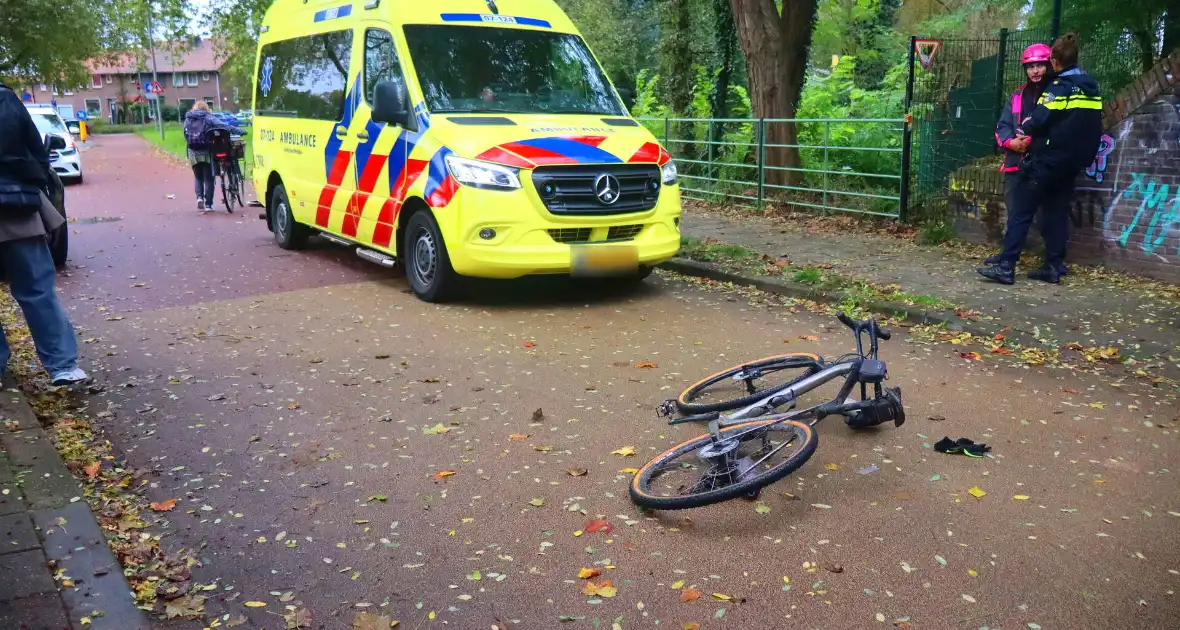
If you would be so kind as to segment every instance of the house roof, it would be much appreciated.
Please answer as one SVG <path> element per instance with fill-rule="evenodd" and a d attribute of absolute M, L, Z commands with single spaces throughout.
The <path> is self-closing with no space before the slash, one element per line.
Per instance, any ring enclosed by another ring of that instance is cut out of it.
<path fill-rule="evenodd" d="M 225 60 L 216 58 L 213 41 L 200 40 L 175 57 L 165 49 L 157 48 L 156 53 L 156 64 L 158 73 L 170 73 L 179 71 L 200 72 L 219 71 Z M 91 72 L 98 75 L 115 74 L 126 74 L 151 70 L 151 60 L 149 51 L 123 53 L 113 59 L 93 59 L 88 62 Z"/>

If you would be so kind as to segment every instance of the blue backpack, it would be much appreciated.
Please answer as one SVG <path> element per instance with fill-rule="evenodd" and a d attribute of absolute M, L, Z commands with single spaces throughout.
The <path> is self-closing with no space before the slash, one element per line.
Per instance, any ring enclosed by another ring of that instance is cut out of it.
<path fill-rule="evenodd" d="M 185 138 L 188 148 L 195 150 L 207 150 L 209 147 L 207 132 L 206 116 L 198 116 L 188 115 L 186 117 L 183 129 Z"/>

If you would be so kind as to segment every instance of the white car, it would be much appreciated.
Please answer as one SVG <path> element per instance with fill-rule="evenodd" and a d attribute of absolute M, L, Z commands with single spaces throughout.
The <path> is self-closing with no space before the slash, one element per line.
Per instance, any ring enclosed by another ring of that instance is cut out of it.
<path fill-rule="evenodd" d="M 26 106 L 38 130 L 41 135 L 51 134 L 61 137 L 66 142 L 66 149 L 52 150 L 49 153 L 51 167 L 61 179 L 78 183 L 83 183 L 83 170 L 80 152 L 73 136 L 58 112 L 50 105 L 30 104 Z"/>

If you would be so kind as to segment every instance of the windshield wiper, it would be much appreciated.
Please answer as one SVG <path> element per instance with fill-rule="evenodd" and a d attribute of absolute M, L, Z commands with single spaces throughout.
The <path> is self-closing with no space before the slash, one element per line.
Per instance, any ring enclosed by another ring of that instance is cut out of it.
<path fill-rule="evenodd" d="M 462 114 L 495 113 L 502 113 L 517 114 L 524 113 L 517 110 L 513 110 L 497 108 L 472 108 L 474 109 L 452 110 L 438 110 L 434 113 L 443 114 Z"/>

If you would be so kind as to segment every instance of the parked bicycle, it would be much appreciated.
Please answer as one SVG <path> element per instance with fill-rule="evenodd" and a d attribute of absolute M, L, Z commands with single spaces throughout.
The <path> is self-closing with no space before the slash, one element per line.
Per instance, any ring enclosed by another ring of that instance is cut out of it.
<path fill-rule="evenodd" d="M 708 422 L 709 432 L 666 450 L 644 465 L 634 476 L 629 490 L 634 503 L 650 509 L 672 510 L 699 507 L 743 496 L 756 496 L 757 492 L 801 467 L 811 457 L 819 443 L 815 425 L 830 415 L 843 415 L 848 426 L 857 429 L 893 422 L 899 428 L 905 420 L 900 387 L 886 388 L 887 364 L 878 359 L 878 340 L 889 340 L 892 334 L 872 319 L 857 322 L 841 312 L 836 317 L 854 332 L 857 350 L 829 363 L 816 354 L 786 354 L 739 365 L 709 377 L 687 388 L 677 399 L 660 405 L 661 416 L 672 416 L 676 409 L 697 414 L 669 419 L 669 424 Z M 836 396 L 830 401 L 795 410 L 799 397 L 843 376 L 844 382 Z M 715 390 L 739 383 L 739 393 L 723 395 L 717 402 L 702 401 Z M 867 353 L 862 340 L 866 333 L 870 342 Z M 859 384 L 859 401 L 850 397 Z M 722 411 L 733 411 L 723 418 Z"/>
<path fill-rule="evenodd" d="M 219 180 L 223 200 L 228 212 L 233 213 L 235 203 L 238 207 L 244 207 L 245 182 L 241 165 L 245 161 L 244 142 L 240 136 L 234 135 L 224 129 L 214 129 L 208 132 L 210 140 L 210 153 L 213 159 L 215 177 Z"/>

